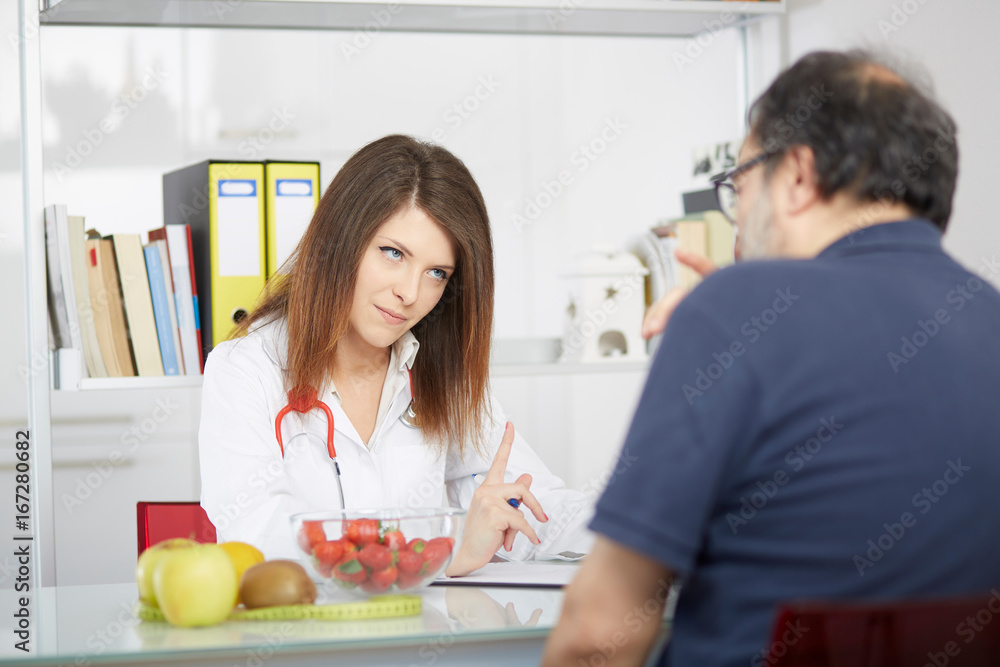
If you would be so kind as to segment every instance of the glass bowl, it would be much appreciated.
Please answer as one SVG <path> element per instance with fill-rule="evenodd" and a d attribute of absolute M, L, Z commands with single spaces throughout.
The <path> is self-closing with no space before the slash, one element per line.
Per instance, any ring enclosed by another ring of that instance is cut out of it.
<path fill-rule="evenodd" d="M 305 566 L 315 580 L 321 583 L 330 582 L 337 587 L 358 596 L 417 592 L 442 574 L 451 562 L 464 525 L 465 510 L 451 508 L 391 509 L 315 511 L 291 515 L 291 527 Z"/>

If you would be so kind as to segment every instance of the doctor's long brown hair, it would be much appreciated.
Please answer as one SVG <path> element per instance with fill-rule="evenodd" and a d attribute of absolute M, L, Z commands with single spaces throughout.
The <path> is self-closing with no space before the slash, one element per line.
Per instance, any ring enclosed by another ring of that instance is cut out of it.
<path fill-rule="evenodd" d="M 446 149 L 401 135 L 390 135 L 366 145 L 349 159 L 329 185 L 283 276 L 270 280 L 260 303 L 233 335 L 245 335 L 254 324 L 286 317 L 289 339 L 285 387 L 317 387 L 321 393 L 331 379 L 337 343 L 347 330 L 360 263 L 379 226 L 399 211 L 414 204 L 447 230 L 454 240 L 457 264 L 436 307 L 411 330 L 421 345 L 412 369 L 414 407 L 421 430 L 433 441 L 454 443 L 463 454 L 469 441 L 477 449 L 483 435 L 478 428 L 488 414 L 488 379 L 494 296 L 493 252 L 488 217 L 482 194 L 466 166 Z"/>

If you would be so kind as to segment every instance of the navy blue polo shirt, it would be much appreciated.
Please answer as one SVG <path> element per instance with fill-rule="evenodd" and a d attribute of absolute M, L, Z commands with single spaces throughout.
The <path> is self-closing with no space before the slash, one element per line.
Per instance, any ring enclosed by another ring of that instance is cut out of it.
<path fill-rule="evenodd" d="M 925 220 L 911 220 L 868 227 L 838 240 L 813 259 L 747 262 L 715 272 L 680 304 L 666 329 L 623 448 L 637 462 L 614 475 L 599 501 L 592 529 L 664 564 L 683 579 L 671 637 L 660 665 L 764 665 L 775 605 L 794 598 L 849 599 L 931 596 L 983 592 L 1000 585 L 1000 294 L 984 280 L 1000 275 L 997 255 L 984 256 L 971 273 L 942 251 L 938 229 Z"/>

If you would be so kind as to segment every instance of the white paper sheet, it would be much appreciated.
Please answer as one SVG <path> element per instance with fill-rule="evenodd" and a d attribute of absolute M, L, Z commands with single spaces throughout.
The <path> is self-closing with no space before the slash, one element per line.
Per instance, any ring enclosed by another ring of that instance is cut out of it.
<path fill-rule="evenodd" d="M 578 570 L 578 562 L 546 561 L 528 561 L 526 562 L 499 562 L 489 563 L 475 573 L 462 577 L 439 577 L 432 585 L 503 586 L 560 588 L 568 584 Z"/>
<path fill-rule="evenodd" d="M 223 277 L 238 276 L 258 276 L 262 275 L 260 256 L 260 230 L 259 207 L 254 181 L 232 179 L 219 181 L 219 196 L 217 200 L 217 235 L 219 251 L 218 262 L 218 274 Z"/>
<path fill-rule="evenodd" d="M 277 266 L 281 266 L 288 258 L 300 240 L 312 218 L 315 207 L 311 182 L 300 179 L 278 179 L 275 201 L 275 226 Z"/>

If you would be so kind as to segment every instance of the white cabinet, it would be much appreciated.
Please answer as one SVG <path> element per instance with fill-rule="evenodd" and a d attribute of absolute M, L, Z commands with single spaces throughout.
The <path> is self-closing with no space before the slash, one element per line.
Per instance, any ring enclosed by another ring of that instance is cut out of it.
<path fill-rule="evenodd" d="M 502 369 L 492 377 L 492 387 L 508 418 L 533 447 L 551 470 L 565 481 L 568 487 L 579 490 L 594 498 L 603 489 L 612 473 L 644 384 L 647 371 L 645 364 L 580 364 L 581 368 L 565 373 L 524 372 L 519 374 L 506 374 Z"/>

